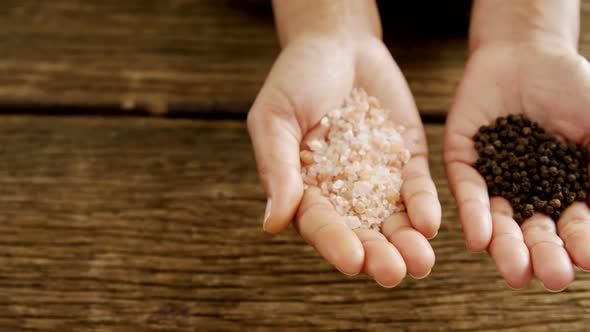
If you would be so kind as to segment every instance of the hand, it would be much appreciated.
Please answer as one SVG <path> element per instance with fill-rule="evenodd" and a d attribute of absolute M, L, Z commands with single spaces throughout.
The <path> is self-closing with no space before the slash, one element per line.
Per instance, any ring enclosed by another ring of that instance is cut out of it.
<path fill-rule="evenodd" d="M 427 160 L 427 148 L 422 125 L 410 92 L 403 77 L 383 43 L 376 37 L 352 42 L 324 36 L 305 36 L 292 41 L 282 52 L 273 67 L 248 116 L 248 127 L 252 140 L 259 172 L 268 198 L 264 227 L 267 232 L 276 233 L 286 228 L 293 219 L 295 227 L 302 237 L 341 272 L 348 275 L 355 275 L 362 270 L 383 286 L 392 287 L 401 282 L 407 272 L 418 278 L 427 276 L 435 261 L 434 253 L 426 238 L 435 236 L 440 224 L 441 210 L 434 184 L 430 177 Z M 322 116 L 334 108 L 338 108 L 354 86 L 361 87 L 380 100 L 384 108 L 391 110 L 391 119 L 406 126 L 404 139 L 413 156 L 403 170 L 404 185 L 401 192 L 408 212 L 394 215 L 383 224 L 383 234 L 372 230 L 351 230 L 346 226 L 329 201 L 316 187 L 304 191 L 300 170 L 299 151 L 307 135 L 312 135 Z"/>
<path fill-rule="evenodd" d="M 489 200 L 485 181 L 471 165 L 478 158 L 472 138 L 480 126 L 490 124 L 499 116 L 523 113 L 532 120 L 537 122 L 549 132 L 573 142 L 589 146 L 590 139 L 590 64 L 571 47 L 546 47 L 535 44 L 512 45 L 497 43 L 492 43 L 475 50 L 471 56 L 448 118 L 444 146 L 444 158 L 451 187 L 458 203 L 459 212 L 466 238 L 468 247 L 475 251 L 488 250 L 500 273 L 512 288 L 523 288 L 535 274 L 547 289 L 555 291 L 565 288 L 575 277 L 573 264 L 585 270 L 590 270 L 590 211 L 587 204 L 577 202 L 563 212 L 557 225 L 546 215 L 537 213 L 520 226 L 512 219 L 513 210 L 506 199 L 495 197 Z"/>

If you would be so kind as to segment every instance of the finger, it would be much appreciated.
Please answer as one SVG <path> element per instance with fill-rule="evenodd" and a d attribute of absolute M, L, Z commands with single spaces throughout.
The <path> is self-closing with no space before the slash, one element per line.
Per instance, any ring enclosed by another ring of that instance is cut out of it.
<path fill-rule="evenodd" d="M 365 257 L 364 272 L 375 279 L 375 281 L 384 287 L 390 288 L 398 285 L 402 281 L 406 274 L 406 266 L 402 257 L 397 249 L 386 239 L 384 235 L 377 231 L 372 229 L 356 229 L 355 232 L 362 243 L 365 253 Z"/>
<path fill-rule="evenodd" d="M 482 251 L 486 249 L 491 241 L 492 233 L 492 223 L 488 196 L 486 184 L 484 180 L 475 169 L 464 163 L 455 161 L 447 163 L 446 167 L 449 178 L 449 183 L 456 199 L 458 205 L 459 213 L 466 238 L 468 248 L 473 251 Z"/>
<path fill-rule="evenodd" d="M 357 274 L 362 270 L 365 254 L 361 242 L 354 232 L 343 222 L 342 218 L 335 210 L 333 206 L 326 197 L 323 196 L 318 188 L 310 187 L 305 192 L 297 215 L 295 224 L 296 228 L 302 237 L 317 250 L 319 254 L 336 267 L 341 272 L 348 275 L 353 275 Z"/>
<path fill-rule="evenodd" d="M 523 288 L 531 281 L 533 272 L 531 264 L 529 251 L 525 243 L 521 229 L 512 217 L 513 211 L 508 201 L 503 198 L 495 197 L 490 200 L 493 229 L 492 239 L 488 250 L 499 272 L 506 281 L 509 286 L 513 288 Z"/>
<path fill-rule="evenodd" d="M 586 271 L 590 270 L 590 210 L 586 204 L 581 202 L 578 202 L 573 204 L 564 211 L 557 224 L 559 237 L 564 241 L 567 250 L 574 264 Z"/>
<path fill-rule="evenodd" d="M 525 241 L 531 255 L 534 273 L 541 281 L 548 290 L 557 291 L 564 289 L 574 278 L 574 270 L 570 259 L 563 245 L 563 241 L 557 236 L 555 223 L 547 216 L 536 212 L 531 218 L 525 221 L 522 225 L 522 229 Z"/>
<path fill-rule="evenodd" d="M 267 195 L 267 204 L 262 228 L 271 233 L 277 233 L 287 227 L 292 220 L 303 194 L 303 182 L 300 174 L 299 145 L 301 138 L 296 119 L 289 107 L 284 105 L 275 105 L 265 101 L 272 97 L 266 96 L 263 88 L 248 116 L 248 128 L 253 146 L 259 174 Z"/>
<path fill-rule="evenodd" d="M 388 218 L 382 225 L 382 232 L 387 239 L 397 248 L 403 258 L 409 274 L 415 278 L 420 279 L 429 275 L 435 262 L 435 255 L 431 246 L 425 237 L 419 232 L 413 228 L 406 213 L 397 213 Z"/>
<path fill-rule="evenodd" d="M 441 206 L 438 197 L 435 185 L 430 176 L 427 159 L 425 155 L 413 156 L 403 169 L 402 174 L 404 181 L 401 192 L 404 200 L 409 218 L 414 228 L 428 238 L 432 238 L 437 234 L 441 221 Z"/>

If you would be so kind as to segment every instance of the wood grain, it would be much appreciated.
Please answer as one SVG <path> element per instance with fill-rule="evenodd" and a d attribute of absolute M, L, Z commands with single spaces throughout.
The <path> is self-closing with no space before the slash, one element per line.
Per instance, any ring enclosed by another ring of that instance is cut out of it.
<path fill-rule="evenodd" d="M 346 277 L 336 272 L 291 230 L 276 237 L 261 232 L 261 219 L 264 203 L 244 123 L 227 121 L 205 122 L 186 119 L 4 116 L 0 118 L 0 316 L 0 331 L 332 331 L 336 330 L 447 331 L 587 331 L 590 302 L 590 279 L 583 272 L 567 291 L 555 294 L 544 291 L 537 281 L 521 292 L 508 289 L 485 254 L 473 254 L 466 251 L 457 215 L 444 176 L 440 157 L 442 125 L 427 125 L 432 167 L 444 208 L 442 230 L 433 242 L 438 261 L 430 277 L 423 280 L 406 279 L 398 288 L 384 290 L 366 277 Z"/>
<path fill-rule="evenodd" d="M 0 109 L 54 113 L 53 106 L 79 111 L 96 110 L 166 112 L 178 115 L 221 113 L 236 117 L 244 116 L 279 51 L 275 36 L 269 2 L 265 0 L 179 0 L 157 1 L 132 0 L 82 1 L 61 0 L 49 1 L 22 0 L 3 0 L 0 12 Z M 436 116 L 444 115 L 449 107 L 454 89 L 462 73 L 466 58 L 466 35 L 469 1 L 462 0 L 437 4 L 433 2 L 427 5 L 381 1 L 386 40 L 406 76 L 422 114 Z M 581 53 L 590 56 L 590 0 L 583 0 L 583 32 L 581 38 Z"/>

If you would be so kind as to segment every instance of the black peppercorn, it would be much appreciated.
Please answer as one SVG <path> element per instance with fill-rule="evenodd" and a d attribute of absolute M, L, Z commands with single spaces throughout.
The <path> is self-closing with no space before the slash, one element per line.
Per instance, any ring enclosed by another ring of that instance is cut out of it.
<path fill-rule="evenodd" d="M 532 134 L 532 129 L 529 127 L 524 127 L 522 130 L 522 134 L 526 136 L 528 136 Z"/>
<path fill-rule="evenodd" d="M 538 211 L 542 212 L 547 203 L 546 201 L 538 199 L 539 200 L 534 200 L 534 204 L 533 202 L 534 208 L 537 212 Z"/>
<path fill-rule="evenodd" d="M 507 118 L 506 118 L 501 117 L 496 120 L 496 125 L 503 127 L 507 125 L 508 123 L 508 122 Z"/>
<path fill-rule="evenodd" d="M 559 145 L 559 150 L 564 152 L 567 151 L 568 147 L 566 146 L 568 145 L 562 142 L 560 142 Z"/>
<path fill-rule="evenodd" d="M 565 197 L 562 191 L 560 191 L 556 192 L 553 196 L 553 198 L 559 200 L 559 201 L 563 201 L 565 198 Z"/>
<path fill-rule="evenodd" d="M 525 219 L 529 218 L 533 215 L 534 211 L 534 206 L 531 204 L 525 204 L 523 208 L 521 213 L 523 218 Z"/>
<path fill-rule="evenodd" d="M 568 204 L 572 204 L 576 199 L 576 193 L 572 192 L 569 192 L 566 197 L 566 203 Z"/>
<path fill-rule="evenodd" d="M 531 217 L 535 211 L 547 214 L 556 221 L 564 209 L 577 200 L 585 202 L 589 188 L 588 177 L 588 154 L 581 146 L 560 141 L 543 130 L 538 123 L 532 122 L 523 115 L 508 115 L 510 116 L 497 118 L 493 125 L 480 127 L 478 133 L 474 135 L 475 149 L 480 157 L 473 165 L 485 179 L 490 196 L 501 196 L 509 200 L 514 210 L 514 219 L 519 223 Z"/>
<path fill-rule="evenodd" d="M 559 209 L 561 206 L 561 201 L 558 199 L 553 199 L 548 203 L 555 209 Z"/>
<path fill-rule="evenodd" d="M 501 168 L 497 166 L 495 166 L 494 168 L 493 166 L 492 173 L 495 175 L 501 175 L 503 173 Z"/>
<path fill-rule="evenodd" d="M 495 148 L 491 145 L 487 145 L 484 147 L 484 151 L 483 151 L 486 155 L 490 156 L 495 153 Z"/>
<path fill-rule="evenodd" d="M 554 208 L 550 205 L 546 205 L 544 208 L 544 210 L 545 214 L 550 215 L 554 212 Z"/>
<path fill-rule="evenodd" d="M 511 200 L 511 205 L 513 206 L 517 206 L 519 205 L 521 201 L 520 197 L 513 197 Z"/>

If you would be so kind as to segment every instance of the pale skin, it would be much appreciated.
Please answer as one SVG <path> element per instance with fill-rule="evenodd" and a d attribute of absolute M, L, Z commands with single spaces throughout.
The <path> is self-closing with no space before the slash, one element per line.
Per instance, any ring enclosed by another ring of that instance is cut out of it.
<path fill-rule="evenodd" d="M 512 218 L 512 209 L 505 199 L 488 197 L 485 181 L 470 165 L 478 157 L 473 148 L 472 136 L 480 126 L 490 123 L 499 116 L 522 113 L 538 122 L 548 131 L 568 140 L 589 147 L 590 140 L 590 63 L 577 53 L 579 26 L 579 0 L 534 0 L 504 2 L 496 0 L 475 0 L 470 33 L 470 58 L 447 120 L 444 148 L 444 156 L 448 178 L 457 202 L 468 246 L 473 251 L 487 251 L 510 287 L 517 288 L 525 287 L 535 275 L 548 290 L 557 291 L 564 289 L 575 277 L 574 266 L 590 270 L 590 211 L 587 204 L 577 202 L 565 211 L 557 224 L 545 215 L 537 213 L 519 227 Z"/>
<path fill-rule="evenodd" d="M 279 37 L 283 49 L 265 82 L 249 114 L 248 125 L 262 182 L 268 197 L 263 228 L 270 233 L 279 233 L 292 223 L 301 236 L 342 273 L 353 275 L 363 272 L 385 287 L 392 287 L 400 283 L 407 273 L 417 278 L 427 277 L 436 259 L 428 240 L 436 235 L 441 221 L 441 208 L 428 167 L 425 135 L 414 101 L 404 78 L 381 39 L 380 23 L 375 1 L 341 0 L 314 0 L 284 1 L 276 0 L 273 4 Z M 582 91 L 588 91 L 590 71 L 586 62 L 576 54 L 577 26 L 564 30 L 562 38 L 571 42 L 569 48 L 556 41 L 558 52 L 552 56 L 531 45 L 546 43 L 536 34 L 529 43 L 526 24 L 517 28 L 523 31 L 521 40 L 516 33 L 491 35 L 478 31 L 478 25 L 505 26 L 507 20 L 512 20 L 510 8 L 494 14 L 499 20 L 490 22 L 486 15 L 478 15 L 478 10 L 488 10 L 483 5 L 494 5 L 497 0 L 481 0 L 475 4 L 471 30 L 472 57 L 449 118 L 445 143 L 445 159 L 450 182 L 456 197 L 469 248 L 476 250 L 489 250 L 500 272 L 512 287 L 522 287 L 536 274 L 549 289 L 562 289 L 573 277 L 572 264 L 567 253 L 580 252 L 576 264 L 584 268 L 585 247 L 580 245 L 590 234 L 590 223 L 581 222 L 590 216 L 587 206 L 578 204 L 563 215 L 562 220 L 575 220 L 567 227 L 558 225 L 560 235 L 569 239 L 570 246 L 558 246 L 558 237 L 546 220 L 538 216 L 523 225 L 523 232 L 512 222 L 504 201 L 493 199 L 491 205 L 495 218 L 491 217 L 485 183 L 469 165 L 476 157 L 471 138 L 479 126 L 502 114 L 533 106 L 539 109 L 526 114 L 545 125 L 553 125 L 557 131 L 572 140 L 583 142 L 590 128 L 582 107 L 590 102 Z M 403 170 L 404 185 L 401 191 L 408 213 L 399 213 L 385 221 L 382 232 L 348 229 L 330 204 L 316 189 L 304 190 L 300 172 L 299 150 L 314 133 L 322 116 L 339 105 L 353 87 L 362 87 L 390 110 L 392 120 L 408 127 L 403 139 L 413 156 Z M 556 10 L 554 1 L 550 8 L 546 3 L 535 15 L 553 17 L 547 21 L 535 19 L 534 24 L 544 31 L 553 27 L 550 23 L 576 19 L 568 9 Z M 515 77 L 527 76 L 533 86 L 524 99 L 505 97 L 513 92 Z M 545 75 L 554 79 L 563 76 L 560 83 L 542 80 Z M 551 1 L 521 0 L 532 4 Z M 522 45 L 530 45 L 526 52 L 519 52 Z M 586 127 L 576 129 L 585 119 L 588 123 Z M 567 105 L 558 102 L 559 96 L 568 101 Z M 524 9 L 514 7 L 512 12 L 519 13 Z M 559 264 L 542 264 L 547 259 Z M 547 73 L 548 65 L 555 65 L 554 69 Z M 549 121 L 550 115 L 561 121 Z M 549 107 L 555 114 L 544 112 Z M 566 76 L 558 72 L 568 69 Z M 562 120 L 571 118 L 571 125 Z"/>

